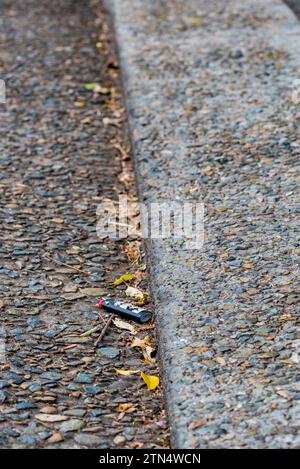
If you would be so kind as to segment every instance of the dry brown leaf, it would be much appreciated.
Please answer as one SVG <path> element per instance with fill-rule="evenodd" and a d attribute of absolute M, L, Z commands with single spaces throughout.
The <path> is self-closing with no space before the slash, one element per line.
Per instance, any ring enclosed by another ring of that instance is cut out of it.
<path fill-rule="evenodd" d="M 130 333 L 134 335 L 137 333 L 137 329 L 131 324 L 118 318 L 115 318 L 113 321 L 114 324 L 117 328 L 129 331 Z"/>
<path fill-rule="evenodd" d="M 208 346 L 202 346 L 200 347 L 195 348 L 191 347 L 187 347 L 185 350 L 186 353 L 190 354 L 195 353 L 200 353 L 198 354 L 206 352 L 208 350 Z"/>
<path fill-rule="evenodd" d="M 138 347 L 144 349 L 142 348 L 146 348 L 146 346 L 150 346 L 151 344 L 150 338 L 147 334 L 143 339 L 138 338 L 134 338 L 131 344 L 131 347 Z"/>
<path fill-rule="evenodd" d="M 115 142 L 114 147 L 115 148 L 119 151 L 122 157 L 122 160 L 125 161 L 130 159 L 130 151 L 129 149 L 125 149 L 121 146 L 119 142 Z"/>
<path fill-rule="evenodd" d="M 91 117 L 86 117 L 82 119 L 81 122 L 81 123 L 86 124 L 91 124 L 92 122 L 92 121 Z"/>
<path fill-rule="evenodd" d="M 122 184 L 127 187 L 132 185 L 134 181 L 133 175 L 131 170 L 129 170 L 126 168 L 124 168 L 121 173 L 119 173 L 118 177 L 118 181 Z"/>
<path fill-rule="evenodd" d="M 151 330 L 155 329 L 155 325 L 152 323 L 153 324 L 149 323 L 151 324 L 146 324 L 142 326 L 139 327 L 139 332 L 150 330 Z"/>
<path fill-rule="evenodd" d="M 62 224 L 64 223 L 64 219 L 59 217 L 56 217 L 52 219 L 53 222 L 57 224 Z"/>
<path fill-rule="evenodd" d="M 137 283 L 136 283 L 137 285 L 140 284 L 144 277 L 144 272 L 140 270 L 137 270 L 134 275 L 135 275 L 135 279 Z"/>
<path fill-rule="evenodd" d="M 140 242 L 138 241 L 131 241 L 133 242 L 129 242 L 124 248 L 124 250 L 128 258 L 131 262 L 136 262 L 136 263 L 140 261 L 140 255 L 141 257 L 140 250 Z"/>
<path fill-rule="evenodd" d="M 260 377 L 254 376 L 256 377 L 250 377 L 247 379 L 251 382 L 254 382 L 267 383 L 271 382 L 271 379 Z"/>
<path fill-rule="evenodd" d="M 80 293 L 84 294 L 86 296 L 101 296 L 105 294 L 105 292 L 100 288 L 85 288 L 80 290 Z"/>
<path fill-rule="evenodd" d="M 146 336 L 144 339 L 134 338 L 131 344 L 131 347 L 135 347 L 140 348 L 146 361 L 150 364 L 151 363 L 155 363 L 155 361 L 151 356 L 155 349 L 152 347 L 151 342 L 149 336 Z"/>
<path fill-rule="evenodd" d="M 135 302 L 140 306 L 142 306 L 149 302 L 149 295 L 141 290 L 137 289 L 139 288 L 131 287 L 131 286 L 127 288 L 125 292 L 126 296 L 131 297 L 129 298 L 134 298 Z"/>
<path fill-rule="evenodd" d="M 216 357 L 216 360 L 220 365 L 225 366 L 226 364 L 226 362 L 224 358 L 222 357 Z"/>
<path fill-rule="evenodd" d="M 207 423 L 207 419 L 204 418 L 199 420 L 195 422 L 193 422 L 188 426 L 189 430 L 194 430 L 200 428 L 206 424 Z"/>
<path fill-rule="evenodd" d="M 120 412 L 125 413 L 131 413 L 135 411 L 136 409 L 132 403 L 122 403 L 124 404 L 119 404 L 118 408 Z"/>
<path fill-rule="evenodd" d="M 277 394 L 285 399 L 289 401 L 293 399 L 292 398 L 290 395 L 288 395 L 286 391 L 282 390 L 278 390 L 277 392 L 276 390 L 276 394 Z"/>

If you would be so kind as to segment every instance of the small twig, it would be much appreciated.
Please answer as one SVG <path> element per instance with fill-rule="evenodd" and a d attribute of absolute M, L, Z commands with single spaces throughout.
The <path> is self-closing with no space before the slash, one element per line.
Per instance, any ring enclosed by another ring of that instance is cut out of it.
<path fill-rule="evenodd" d="M 57 260 L 53 258 L 47 257 L 49 256 L 44 256 L 44 258 L 51 262 L 53 262 L 57 264 L 61 265 L 74 270 L 80 273 L 84 274 L 88 276 L 91 274 L 85 271 L 81 269 L 83 268 L 78 268 L 60 261 Z"/>
<path fill-rule="evenodd" d="M 140 279 L 136 285 L 136 287 L 140 287 L 139 286 L 142 282 L 144 279 L 141 279 L 141 281 Z"/>
<path fill-rule="evenodd" d="M 132 262 L 130 265 L 130 269 L 136 265 L 137 265 L 141 262 L 139 261 L 141 260 L 137 259 L 133 261 Z"/>
<path fill-rule="evenodd" d="M 102 330 L 101 333 L 97 339 L 94 344 L 94 347 L 97 347 L 105 335 L 108 329 L 114 318 L 114 315 L 111 315 L 105 324 L 105 325 Z"/>
<path fill-rule="evenodd" d="M 98 313 L 99 316 L 103 323 L 105 324 L 106 322 L 102 314 L 100 313 Z"/>
<path fill-rule="evenodd" d="M 103 431 L 103 426 L 96 426 L 92 427 L 93 426 L 82 429 L 83 432 L 88 432 Z"/>

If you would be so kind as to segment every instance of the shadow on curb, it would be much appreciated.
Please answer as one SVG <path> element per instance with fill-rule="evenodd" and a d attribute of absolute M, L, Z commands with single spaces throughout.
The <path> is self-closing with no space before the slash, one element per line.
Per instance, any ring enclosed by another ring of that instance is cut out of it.
<path fill-rule="evenodd" d="M 300 0 L 284 0 L 287 5 L 291 8 L 298 17 L 299 19 L 300 17 Z"/>

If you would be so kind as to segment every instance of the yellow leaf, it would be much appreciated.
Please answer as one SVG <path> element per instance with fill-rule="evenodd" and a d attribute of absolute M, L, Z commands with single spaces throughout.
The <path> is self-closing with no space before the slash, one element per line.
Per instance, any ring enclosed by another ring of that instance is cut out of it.
<path fill-rule="evenodd" d="M 113 286 L 117 286 L 123 283 L 130 281 L 134 278 L 134 275 L 132 274 L 125 274 L 120 277 L 113 282 Z"/>
<path fill-rule="evenodd" d="M 139 371 L 137 370 L 130 370 L 116 369 L 116 373 L 120 375 L 126 376 L 139 373 Z"/>
<path fill-rule="evenodd" d="M 158 377 L 151 375 L 147 375 L 143 372 L 142 371 L 141 376 L 142 378 L 146 384 L 148 388 L 148 390 L 154 390 L 159 386 L 159 382 L 160 382 Z"/>
<path fill-rule="evenodd" d="M 95 87 L 100 86 L 96 83 L 88 83 L 82 86 L 87 90 L 89 90 L 89 91 L 94 89 Z"/>

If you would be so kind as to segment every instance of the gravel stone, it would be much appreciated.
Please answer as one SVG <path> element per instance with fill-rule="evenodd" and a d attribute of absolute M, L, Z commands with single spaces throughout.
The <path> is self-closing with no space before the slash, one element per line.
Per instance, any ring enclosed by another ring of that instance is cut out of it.
<path fill-rule="evenodd" d="M 10 385 L 7 381 L 1 380 L 0 381 L 0 389 L 4 389 L 5 388 L 10 387 Z"/>
<path fill-rule="evenodd" d="M 30 402 L 21 402 L 16 404 L 16 409 L 19 410 L 23 410 L 32 409 L 36 407 L 36 405 L 34 403 Z"/>
<path fill-rule="evenodd" d="M 35 448 L 36 444 L 36 439 L 34 436 L 28 435 L 22 435 L 24 436 L 20 436 L 17 441 L 19 445 L 25 446 L 31 448 Z"/>
<path fill-rule="evenodd" d="M 108 358 L 116 358 L 119 354 L 120 353 L 119 350 L 113 347 L 101 347 L 99 350 L 101 354 L 102 355 Z"/>
<path fill-rule="evenodd" d="M 96 448 L 103 443 L 103 441 L 100 437 L 93 435 L 92 435 L 85 433 L 80 433 L 74 437 L 75 441 L 81 445 L 85 446 L 90 447 Z"/>
<path fill-rule="evenodd" d="M 1 404 L 6 401 L 9 395 L 8 394 L 6 391 L 0 391 L 0 402 Z"/>
<path fill-rule="evenodd" d="M 85 422 L 81 420 L 77 419 L 72 419 L 62 423 L 60 427 L 60 430 L 62 433 L 69 432 L 77 431 L 81 429 L 85 426 Z"/>
<path fill-rule="evenodd" d="M 74 377 L 74 382 L 79 383 L 85 383 L 89 384 L 93 382 L 94 381 L 94 377 L 91 375 L 83 373 L 80 373 L 75 379 Z"/>
<path fill-rule="evenodd" d="M 84 389 L 87 394 L 92 395 L 96 395 L 104 391 L 104 388 L 102 388 L 98 386 L 84 386 Z"/>

